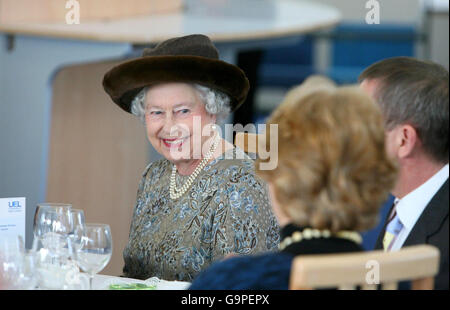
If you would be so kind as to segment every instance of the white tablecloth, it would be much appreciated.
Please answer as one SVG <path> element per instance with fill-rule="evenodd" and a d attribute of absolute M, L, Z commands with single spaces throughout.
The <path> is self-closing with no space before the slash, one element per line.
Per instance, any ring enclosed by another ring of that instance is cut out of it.
<path fill-rule="evenodd" d="M 125 284 L 140 283 L 150 285 L 156 285 L 156 290 L 184 290 L 188 288 L 190 284 L 189 282 L 173 281 L 167 281 L 159 279 L 155 277 L 145 280 L 141 280 L 129 278 L 111 276 L 107 275 L 96 275 L 93 280 L 93 290 L 107 290 L 111 284 Z"/>

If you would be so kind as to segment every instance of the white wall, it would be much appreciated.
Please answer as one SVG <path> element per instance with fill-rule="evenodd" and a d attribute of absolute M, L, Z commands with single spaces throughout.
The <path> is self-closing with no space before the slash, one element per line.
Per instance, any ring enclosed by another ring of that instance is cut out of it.
<path fill-rule="evenodd" d="M 439 63 L 449 69 L 449 16 L 448 11 L 445 13 L 441 13 L 437 12 L 432 14 L 430 20 L 430 59 L 435 62 Z"/>

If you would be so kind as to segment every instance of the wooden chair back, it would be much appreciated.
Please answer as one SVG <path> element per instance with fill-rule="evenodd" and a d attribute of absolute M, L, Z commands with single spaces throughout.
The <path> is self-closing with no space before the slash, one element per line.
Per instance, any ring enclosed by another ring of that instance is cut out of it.
<path fill-rule="evenodd" d="M 345 289 L 354 289 L 358 286 L 365 290 L 376 289 L 381 283 L 381 289 L 394 290 L 398 288 L 398 282 L 410 280 L 412 289 L 429 290 L 434 289 L 434 276 L 438 273 L 440 253 L 436 247 L 429 245 L 418 245 L 404 248 L 394 252 L 385 252 L 381 250 L 360 253 L 312 255 L 299 256 L 295 258 L 292 265 L 289 289 L 297 290 L 302 289 L 332 288 Z"/>

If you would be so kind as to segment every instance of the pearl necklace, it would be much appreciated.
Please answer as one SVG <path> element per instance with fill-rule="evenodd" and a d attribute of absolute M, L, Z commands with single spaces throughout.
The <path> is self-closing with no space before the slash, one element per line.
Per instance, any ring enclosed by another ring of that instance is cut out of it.
<path fill-rule="evenodd" d="M 170 181 L 170 188 L 169 186 L 170 193 L 170 197 L 173 201 L 179 198 L 190 188 L 192 184 L 195 180 L 198 175 L 203 169 L 212 157 L 220 141 L 216 133 L 214 140 L 215 139 L 208 152 L 205 156 L 200 163 L 189 177 L 186 183 L 179 189 L 176 186 L 176 176 L 177 170 L 175 165 L 173 165 L 172 170 Z"/>
<path fill-rule="evenodd" d="M 285 238 L 279 245 L 279 250 L 283 250 L 290 245 L 295 242 L 299 242 L 303 240 L 307 240 L 315 238 L 326 238 L 335 237 L 350 240 L 358 244 L 362 244 L 362 238 L 359 233 L 351 231 L 341 231 L 332 234 L 329 230 L 322 230 L 306 228 L 302 232 L 296 231 L 290 236 Z"/>

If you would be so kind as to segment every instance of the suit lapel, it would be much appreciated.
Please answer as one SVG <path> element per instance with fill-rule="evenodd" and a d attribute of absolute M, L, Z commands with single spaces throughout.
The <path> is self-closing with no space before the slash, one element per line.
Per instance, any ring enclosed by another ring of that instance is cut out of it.
<path fill-rule="evenodd" d="M 447 180 L 432 199 L 419 218 L 402 247 L 413 245 L 427 243 L 428 237 L 431 236 L 438 231 L 443 220 L 445 219 L 449 212 L 449 180 Z"/>

